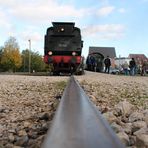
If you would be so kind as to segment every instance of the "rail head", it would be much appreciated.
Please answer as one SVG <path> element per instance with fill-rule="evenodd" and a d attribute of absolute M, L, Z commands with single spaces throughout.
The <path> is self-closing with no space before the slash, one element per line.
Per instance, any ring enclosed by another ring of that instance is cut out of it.
<path fill-rule="evenodd" d="M 120 141 L 111 128 L 107 122 L 102 116 L 101 114 L 91 102 L 88 97 L 75 79 L 73 75 L 69 81 L 67 86 L 64 91 L 61 101 L 56 112 L 56 114 L 54 118 L 53 123 L 47 134 L 47 135 L 42 145 L 42 148 L 124 148 L 124 146 Z"/>

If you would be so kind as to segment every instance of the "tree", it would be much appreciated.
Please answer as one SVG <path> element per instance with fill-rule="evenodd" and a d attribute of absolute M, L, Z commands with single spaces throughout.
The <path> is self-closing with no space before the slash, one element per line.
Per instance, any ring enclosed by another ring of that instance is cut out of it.
<path fill-rule="evenodd" d="M 37 71 L 41 71 L 45 70 L 45 62 L 44 64 L 43 59 L 41 55 L 40 56 L 38 52 L 32 52 L 31 55 L 31 69 Z"/>
<path fill-rule="evenodd" d="M 29 72 L 29 50 L 27 49 L 25 50 L 23 50 L 21 55 L 22 57 L 22 66 L 20 67 L 20 71 L 27 72 Z"/>
<path fill-rule="evenodd" d="M 5 68 L 5 70 L 12 70 L 14 73 L 22 64 L 22 60 L 21 55 L 19 51 L 19 48 L 18 43 L 17 43 L 15 38 L 14 37 L 10 37 L 5 43 L 3 50 L 2 58 L 1 59 L 1 63 Z"/>
<path fill-rule="evenodd" d="M 2 55 L 3 51 L 3 47 L 0 47 L 0 65 L 1 63 Z"/>
<path fill-rule="evenodd" d="M 30 52 L 31 56 L 31 71 L 35 70 L 33 71 L 39 71 L 37 72 L 45 70 L 45 65 L 43 61 L 42 56 L 37 52 Z M 22 63 L 23 63 L 20 69 L 20 71 L 27 72 L 29 71 L 29 50 L 27 49 L 25 50 L 23 50 L 22 53 Z"/>
<path fill-rule="evenodd" d="M 3 51 L 3 47 L 0 47 L 0 71 L 4 70 L 3 69 L 3 67 L 1 63 Z"/>

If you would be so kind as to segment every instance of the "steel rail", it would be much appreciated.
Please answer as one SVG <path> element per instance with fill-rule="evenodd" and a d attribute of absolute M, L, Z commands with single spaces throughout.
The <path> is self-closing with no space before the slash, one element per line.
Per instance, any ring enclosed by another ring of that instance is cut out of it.
<path fill-rule="evenodd" d="M 88 97 L 73 76 L 72 76 L 69 81 L 67 86 L 64 91 L 62 98 L 57 110 L 51 127 L 48 131 L 47 135 L 42 145 L 42 148 L 124 148 L 124 147 L 107 122 L 102 116 L 101 114 L 91 102 L 90 102 Z"/>

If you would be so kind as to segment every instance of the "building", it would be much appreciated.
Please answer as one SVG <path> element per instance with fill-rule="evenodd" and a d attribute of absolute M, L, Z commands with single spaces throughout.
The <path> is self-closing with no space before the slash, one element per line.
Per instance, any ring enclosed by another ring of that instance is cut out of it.
<path fill-rule="evenodd" d="M 148 72 L 148 58 L 143 54 L 129 54 L 130 59 L 131 58 L 134 58 L 136 63 L 137 71 L 140 72 L 141 72 L 143 66 L 145 63 L 145 67 L 147 74 Z"/>
<path fill-rule="evenodd" d="M 103 58 L 106 58 L 108 56 L 113 59 L 114 57 L 115 59 L 116 55 L 115 48 L 113 47 L 89 47 L 89 54 L 92 54 L 96 53 L 102 55 Z"/>
<path fill-rule="evenodd" d="M 114 66 L 114 59 L 116 56 L 115 48 L 113 47 L 91 47 L 93 46 L 89 47 L 89 51 L 88 55 L 91 56 L 95 57 L 96 65 L 96 71 L 101 72 L 103 71 L 104 67 L 104 59 L 108 56 L 110 57 L 112 65 L 113 68 Z"/>
<path fill-rule="evenodd" d="M 140 65 L 142 62 L 147 61 L 148 63 L 148 58 L 143 54 L 129 54 L 129 58 L 134 58 L 135 60 L 137 65 Z"/>

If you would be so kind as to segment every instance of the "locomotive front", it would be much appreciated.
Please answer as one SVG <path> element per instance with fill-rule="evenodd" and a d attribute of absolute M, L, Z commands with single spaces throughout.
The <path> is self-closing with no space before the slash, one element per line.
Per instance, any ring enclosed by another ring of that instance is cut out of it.
<path fill-rule="evenodd" d="M 47 29 L 47 31 L 45 36 L 44 53 L 44 62 L 47 64 L 52 65 L 53 69 L 52 70 L 53 73 L 58 74 L 61 72 L 72 73 L 74 73 L 78 71 L 82 71 L 82 59 L 81 54 L 83 45 L 83 41 L 81 39 L 81 33 L 79 28 L 75 27 L 75 24 L 70 22 L 52 22 L 53 26 Z"/>

